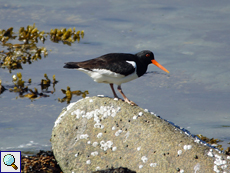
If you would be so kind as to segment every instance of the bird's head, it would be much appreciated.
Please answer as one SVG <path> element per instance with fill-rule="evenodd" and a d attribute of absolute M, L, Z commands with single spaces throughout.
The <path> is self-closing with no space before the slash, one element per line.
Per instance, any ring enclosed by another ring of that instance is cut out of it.
<path fill-rule="evenodd" d="M 154 55 L 153 52 L 152 52 L 148 50 L 144 50 L 140 52 L 135 55 L 140 58 L 146 60 L 144 61 L 149 61 L 149 65 L 151 63 L 155 65 L 159 68 L 168 73 L 170 72 L 160 64 L 154 59 Z"/>

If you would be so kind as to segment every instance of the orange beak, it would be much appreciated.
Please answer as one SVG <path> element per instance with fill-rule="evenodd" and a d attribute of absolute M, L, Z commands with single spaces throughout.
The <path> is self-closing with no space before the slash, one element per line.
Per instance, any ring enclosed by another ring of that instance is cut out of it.
<path fill-rule="evenodd" d="M 169 71 L 161 65 L 155 60 L 151 60 L 152 63 L 164 71 L 168 73 L 169 73 Z"/>

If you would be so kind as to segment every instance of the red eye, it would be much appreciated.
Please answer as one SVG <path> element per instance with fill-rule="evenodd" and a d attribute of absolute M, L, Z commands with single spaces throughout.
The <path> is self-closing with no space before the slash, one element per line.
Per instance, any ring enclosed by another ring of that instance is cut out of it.
<path fill-rule="evenodd" d="M 146 57 L 150 57 L 150 54 L 146 54 Z"/>

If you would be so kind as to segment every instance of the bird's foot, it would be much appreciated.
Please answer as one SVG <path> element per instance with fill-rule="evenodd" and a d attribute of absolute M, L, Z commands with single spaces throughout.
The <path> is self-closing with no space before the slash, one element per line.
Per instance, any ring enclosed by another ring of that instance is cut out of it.
<path fill-rule="evenodd" d="M 124 100 L 118 97 L 113 97 L 119 100 L 123 101 L 133 106 L 139 106 L 137 104 L 130 100 L 126 99 L 124 99 Z"/>
<path fill-rule="evenodd" d="M 130 100 L 126 99 L 124 101 L 133 106 L 139 106 L 137 104 Z"/>

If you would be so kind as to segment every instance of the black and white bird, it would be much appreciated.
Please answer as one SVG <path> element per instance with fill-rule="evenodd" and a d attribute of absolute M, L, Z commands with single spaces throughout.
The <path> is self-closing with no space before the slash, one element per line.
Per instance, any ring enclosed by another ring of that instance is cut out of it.
<path fill-rule="evenodd" d="M 170 72 L 161 65 L 154 59 L 154 55 L 151 51 L 147 50 L 140 51 L 136 54 L 120 53 L 111 53 L 103 55 L 97 58 L 81 62 L 66 62 L 64 68 L 76 69 L 85 73 L 91 77 L 95 82 L 102 83 L 109 83 L 115 98 L 119 98 L 118 97 L 113 87 L 113 83 L 114 84 L 118 85 L 118 90 L 124 98 L 124 101 L 132 105 L 137 105 L 132 101 L 131 101 L 126 97 L 121 88 L 121 84 L 128 82 L 144 75 L 147 71 L 148 65 L 152 63 L 164 71 L 168 73 Z"/>

